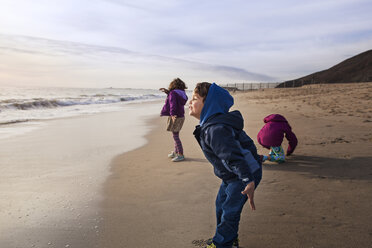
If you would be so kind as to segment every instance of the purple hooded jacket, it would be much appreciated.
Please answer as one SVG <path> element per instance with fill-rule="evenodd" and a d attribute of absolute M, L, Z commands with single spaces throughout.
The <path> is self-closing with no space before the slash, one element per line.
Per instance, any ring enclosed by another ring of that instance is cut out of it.
<path fill-rule="evenodd" d="M 296 135 L 292 132 L 291 127 L 286 119 L 282 115 L 276 114 L 272 114 L 264 118 L 264 122 L 266 123 L 262 129 L 258 132 L 257 139 L 258 143 L 267 148 L 281 146 L 282 142 L 283 142 L 284 134 L 289 143 L 287 151 L 287 155 L 293 153 L 298 143 Z"/>
<path fill-rule="evenodd" d="M 165 103 L 161 111 L 161 116 L 171 116 L 184 117 L 184 111 L 185 113 L 184 106 L 188 99 L 188 98 L 184 90 L 175 89 L 170 91 L 165 101 Z"/>

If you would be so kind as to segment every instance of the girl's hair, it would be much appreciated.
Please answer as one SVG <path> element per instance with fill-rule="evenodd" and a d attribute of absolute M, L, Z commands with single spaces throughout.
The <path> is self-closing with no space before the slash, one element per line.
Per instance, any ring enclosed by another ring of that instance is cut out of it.
<path fill-rule="evenodd" d="M 200 82 L 202 83 L 197 83 L 197 84 L 194 90 L 194 93 L 198 94 L 199 96 L 203 98 L 203 101 L 204 103 L 207 96 L 209 89 L 211 85 L 211 83 L 205 82 Z"/>
<path fill-rule="evenodd" d="M 176 89 L 184 90 L 187 89 L 186 84 L 179 78 L 175 78 L 170 84 L 168 88 L 169 91 Z"/>

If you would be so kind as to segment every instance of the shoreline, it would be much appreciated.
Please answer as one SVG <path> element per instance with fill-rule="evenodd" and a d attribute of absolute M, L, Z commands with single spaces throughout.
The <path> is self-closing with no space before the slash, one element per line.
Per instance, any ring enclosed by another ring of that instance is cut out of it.
<path fill-rule="evenodd" d="M 48 118 L 34 119 L 16 120 L 5 123 L 0 123 L 0 141 L 2 140 L 24 135 L 28 133 L 41 128 L 49 122 L 72 119 L 81 118 L 97 115 L 109 113 L 121 112 L 125 109 L 130 109 L 134 106 L 137 106 L 151 104 L 160 104 L 164 101 L 156 99 L 157 100 L 148 100 L 123 102 L 122 105 L 113 106 L 113 105 L 104 106 L 104 105 L 98 107 L 107 109 L 101 112 L 91 112 L 71 113 L 70 115 L 60 116 L 56 116 Z M 71 106 L 67 106 L 67 108 L 71 108 Z"/>

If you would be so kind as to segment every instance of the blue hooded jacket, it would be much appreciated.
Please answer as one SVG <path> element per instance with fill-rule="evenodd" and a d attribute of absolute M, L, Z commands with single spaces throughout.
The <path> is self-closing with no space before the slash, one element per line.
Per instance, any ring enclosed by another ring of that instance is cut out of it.
<path fill-rule="evenodd" d="M 262 175 L 257 171 L 262 170 L 259 156 L 255 145 L 252 139 L 243 131 L 244 123 L 241 113 L 238 111 L 229 112 L 230 107 L 234 104 L 233 98 L 228 91 L 220 87 L 213 83 L 210 87 L 207 96 L 205 100 L 200 119 L 200 125 L 197 126 L 194 132 L 195 137 L 202 149 L 205 156 L 214 167 L 214 172 L 216 176 L 227 182 L 242 180 L 246 185 L 252 181 L 258 181 L 262 178 L 255 178 L 255 175 Z"/>

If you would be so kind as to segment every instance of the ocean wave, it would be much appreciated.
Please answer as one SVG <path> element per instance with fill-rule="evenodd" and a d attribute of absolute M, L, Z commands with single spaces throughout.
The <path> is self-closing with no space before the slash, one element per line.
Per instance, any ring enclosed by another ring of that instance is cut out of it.
<path fill-rule="evenodd" d="M 120 97 L 120 101 L 131 101 L 140 100 L 157 99 L 161 98 L 163 97 L 158 95 L 152 94 L 145 94 L 147 95 L 137 96 L 130 96 Z"/>
<path fill-rule="evenodd" d="M 12 120 L 1 122 L 0 120 L 0 126 L 3 125 L 7 125 L 19 123 L 22 123 L 30 121 L 31 120 L 25 119 L 22 119 L 18 120 Z"/>
<path fill-rule="evenodd" d="M 44 109 L 48 109 L 62 107 L 78 105 L 110 104 L 131 101 L 149 100 L 162 98 L 162 96 L 154 94 L 148 94 L 132 96 L 124 96 L 109 94 L 110 95 L 98 94 L 94 94 L 96 95 L 77 98 L 49 99 L 38 98 L 28 99 L 27 100 L 21 99 L 8 99 L 0 101 L 0 110 L 23 110 Z"/>

